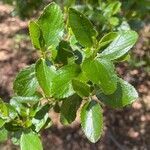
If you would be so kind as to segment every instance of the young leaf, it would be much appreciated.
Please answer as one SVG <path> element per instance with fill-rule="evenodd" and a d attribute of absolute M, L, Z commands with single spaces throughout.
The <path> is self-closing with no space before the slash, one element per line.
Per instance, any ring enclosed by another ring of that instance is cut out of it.
<path fill-rule="evenodd" d="M 108 3 L 107 7 L 105 8 L 104 13 L 103 15 L 108 18 L 112 16 L 113 15 L 117 14 L 120 10 L 121 4 L 121 2 L 117 1 L 115 2 Z"/>
<path fill-rule="evenodd" d="M 72 85 L 74 90 L 79 96 L 84 97 L 88 97 L 90 93 L 90 88 L 87 84 L 76 79 L 73 79 L 72 81 Z"/>
<path fill-rule="evenodd" d="M 103 47 L 107 46 L 109 44 L 117 37 L 118 33 L 116 32 L 111 32 L 109 33 L 104 36 L 103 36 L 99 42 L 99 49 L 101 49 Z"/>
<path fill-rule="evenodd" d="M 115 73 L 113 64 L 109 60 L 103 59 L 99 59 L 91 60 L 89 59 L 85 61 L 82 66 L 83 71 L 85 72 L 90 81 L 91 81 L 96 84 L 100 86 L 103 92 L 107 95 L 107 94 L 111 94 L 116 90 L 117 84 L 117 77 Z"/>
<path fill-rule="evenodd" d="M 93 45 L 93 36 L 94 38 L 96 36 L 96 32 L 93 27 L 91 23 L 83 14 L 79 12 L 74 9 L 70 8 L 69 13 L 69 23 L 72 30 L 76 38 L 79 42 L 79 43 L 85 47 L 92 47 Z"/>
<path fill-rule="evenodd" d="M 75 94 L 76 95 L 73 95 L 70 97 L 64 100 L 63 101 L 61 108 L 61 114 L 60 118 L 64 118 L 60 121 L 64 124 L 68 124 L 69 124 L 73 122 L 75 120 L 77 111 L 80 106 L 82 100 L 80 96 L 79 98 L 79 96 Z M 65 123 L 64 122 L 65 119 Z"/>
<path fill-rule="evenodd" d="M 14 108 L 12 108 L 12 114 L 14 117 L 16 112 L 15 112 L 16 110 L 17 112 L 20 116 L 25 117 L 29 115 L 29 107 L 26 107 L 18 101 L 15 101 L 17 100 L 12 98 L 10 101 L 10 105 Z M 15 108 L 15 111 L 14 110 L 13 109 Z"/>
<path fill-rule="evenodd" d="M 138 38 L 138 34 L 134 31 L 130 31 L 132 30 L 128 31 L 125 31 L 121 32 L 109 46 L 103 51 L 102 52 L 100 55 L 100 57 L 106 58 L 110 60 L 114 60 L 119 58 L 128 52 L 133 46 L 136 42 Z"/>
<path fill-rule="evenodd" d="M 6 103 L 6 104 L 8 111 L 9 120 L 14 120 L 18 115 L 16 109 L 17 108 L 15 108 L 8 103 Z"/>
<path fill-rule="evenodd" d="M 72 57 L 73 56 L 73 52 L 71 46 L 70 48 L 69 42 L 65 41 L 61 41 L 59 44 L 58 49 L 57 56 L 55 61 L 59 63 L 61 63 L 65 65 L 68 64 L 68 58 Z"/>
<path fill-rule="evenodd" d="M 43 150 L 41 141 L 40 140 L 37 134 L 33 133 L 34 132 L 31 132 L 27 133 L 22 133 L 20 142 L 21 150 Z"/>
<path fill-rule="evenodd" d="M 46 62 L 46 60 L 41 58 L 42 59 L 39 59 L 36 63 L 35 69 L 36 71 L 36 75 L 38 82 L 40 86 L 43 90 L 46 96 L 51 97 L 51 96 L 52 92 L 51 94 L 52 82 L 53 79 L 56 75 L 56 70 L 52 67 L 54 66 L 48 66 Z"/>
<path fill-rule="evenodd" d="M 100 106 L 97 102 L 92 100 L 93 101 L 88 102 L 82 107 L 80 115 L 81 121 L 81 125 L 84 132 L 87 137 L 91 142 L 96 143 L 99 139 L 102 133 L 103 127 L 103 119 L 102 110 Z"/>
<path fill-rule="evenodd" d="M 42 32 L 38 24 L 34 21 L 30 21 L 29 26 L 29 30 L 30 36 L 32 43 L 35 48 L 40 50 L 44 50 L 44 41 L 43 37 Z"/>
<path fill-rule="evenodd" d="M 56 3 L 53 2 L 51 3 L 47 6 L 45 8 L 43 12 L 39 18 L 37 22 L 37 23 L 41 29 L 43 34 L 44 39 L 46 48 L 48 48 L 50 46 L 57 46 L 58 44 L 63 31 L 63 27 L 64 25 L 63 20 L 64 22 L 63 15 L 61 9 Z"/>
<path fill-rule="evenodd" d="M 67 65 L 58 70 L 58 74 L 57 75 L 54 79 L 52 85 L 52 89 L 53 95 L 54 97 L 59 99 L 61 98 L 65 98 L 70 96 L 74 94 L 76 92 L 73 90 L 72 83 L 72 79 L 78 76 L 80 72 L 81 71 L 79 66 L 75 64 L 71 65 Z"/>
<path fill-rule="evenodd" d="M 17 76 L 14 82 L 13 87 L 14 90 L 17 95 L 22 96 L 32 96 L 35 92 L 38 86 L 38 82 L 35 76 L 35 65 L 32 65 L 28 67 L 20 71 L 20 72 Z"/>
<path fill-rule="evenodd" d="M 113 94 L 109 95 L 105 95 L 104 93 L 100 92 L 97 93 L 97 96 L 99 99 L 100 100 L 107 105 L 112 107 L 115 108 L 121 108 L 132 103 L 133 102 L 138 98 L 138 94 L 134 87 L 132 85 L 125 81 L 121 79 L 119 79 L 118 85 L 116 90 Z"/>
<path fill-rule="evenodd" d="M 113 2 L 113 7 L 112 14 L 114 15 L 120 12 L 121 4 L 121 2 L 117 1 L 115 2 Z"/>

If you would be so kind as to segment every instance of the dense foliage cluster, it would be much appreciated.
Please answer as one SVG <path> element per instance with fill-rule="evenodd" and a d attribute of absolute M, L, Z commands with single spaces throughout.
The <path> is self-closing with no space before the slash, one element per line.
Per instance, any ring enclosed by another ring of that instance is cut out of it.
<path fill-rule="evenodd" d="M 96 25 L 100 26 L 101 32 L 102 30 L 101 26 L 102 27 L 103 25 L 103 30 L 112 30 L 123 22 L 125 21 L 126 23 L 128 22 L 133 29 L 139 29 L 142 25 L 144 20 L 148 20 L 150 11 L 150 1 L 148 0 L 1 0 L 5 3 L 10 4 L 15 6 L 15 8 L 13 12 L 15 15 L 18 15 L 23 19 L 34 16 L 36 13 L 40 11 L 43 6 L 52 1 L 56 2 L 58 4 L 63 8 L 67 8 L 71 6 L 76 7 L 77 10 L 82 11 L 85 15 L 89 17 L 89 19 L 95 23 Z"/>
<path fill-rule="evenodd" d="M 39 51 L 40 55 L 36 63 L 20 71 L 13 84 L 14 94 L 9 103 L 6 103 L 0 98 L 0 126 L 1 140 L 6 140 L 7 134 L 11 138 L 14 144 L 20 144 L 22 150 L 42 150 L 42 145 L 39 138 L 39 134 L 41 130 L 48 128 L 52 125 L 52 121 L 49 115 L 49 111 L 52 110 L 60 114 L 60 122 L 64 125 L 70 124 L 75 120 L 77 113 L 80 115 L 81 126 L 87 138 L 94 143 L 98 141 L 102 134 L 103 130 L 103 115 L 102 106 L 106 105 L 115 108 L 121 108 L 130 104 L 137 99 L 138 95 L 133 86 L 119 77 L 115 70 L 115 64 L 129 59 L 129 50 L 133 47 L 139 37 L 136 32 L 129 29 L 121 29 L 115 32 L 110 32 L 101 37 L 102 30 L 98 32 L 96 29 L 100 29 L 93 25 L 85 15 L 73 8 L 70 8 L 70 3 L 64 16 L 61 9 L 56 3 L 53 2 L 46 6 L 40 17 L 36 20 L 30 21 L 29 26 L 30 35 L 33 46 Z M 105 9 L 105 13 L 111 18 L 117 13 L 121 3 L 114 3 L 115 7 L 109 15 Z M 104 26 L 106 25 L 104 20 Z"/>

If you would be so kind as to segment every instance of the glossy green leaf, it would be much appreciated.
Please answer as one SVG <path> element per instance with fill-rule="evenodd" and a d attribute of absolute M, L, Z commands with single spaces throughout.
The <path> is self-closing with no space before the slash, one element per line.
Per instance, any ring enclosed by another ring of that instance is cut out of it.
<path fill-rule="evenodd" d="M 46 124 L 52 124 L 52 122 L 50 118 L 49 117 L 49 111 L 51 107 L 51 105 L 49 104 L 45 104 L 47 105 L 42 106 L 37 112 L 32 120 L 32 122 L 34 126 L 34 130 L 37 132 L 38 132 L 44 127 L 48 125 Z"/>
<path fill-rule="evenodd" d="M 67 65 L 59 69 L 58 72 L 57 76 L 55 77 L 53 81 L 52 88 L 53 95 L 54 97 L 59 99 L 61 98 L 65 98 L 70 96 L 74 94 L 76 92 L 73 90 L 72 83 L 72 79 L 78 76 L 80 72 L 81 71 L 79 66 L 75 64 L 71 65 Z"/>
<path fill-rule="evenodd" d="M 32 96 L 35 92 L 38 86 L 38 82 L 35 76 L 35 65 L 32 65 L 28 67 L 20 71 L 20 72 L 17 76 L 14 82 L 13 87 L 13 88 L 15 92 L 18 96 Z"/>
<path fill-rule="evenodd" d="M 49 122 L 50 124 L 50 121 L 52 125 L 51 118 L 50 120 L 49 115 L 47 112 L 41 120 L 34 118 L 33 117 L 32 122 L 35 127 L 35 131 L 38 132 Z"/>
<path fill-rule="evenodd" d="M 47 6 L 45 8 L 43 12 L 39 18 L 37 22 L 37 23 L 41 29 L 43 34 L 44 39 L 46 48 L 48 48 L 50 46 L 57 46 L 62 35 L 64 23 L 62 22 L 64 22 L 63 15 L 61 9 L 58 5 L 53 2 L 51 3 Z"/>
<path fill-rule="evenodd" d="M 76 79 L 73 79 L 72 82 L 73 88 L 74 90 L 79 96 L 84 97 L 88 97 L 90 93 L 90 88 L 87 84 Z"/>
<path fill-rule="evenodd" d="M 119 58 L 125 54 L 133 47 L 136 42 L 138 38 L 138 36 L 136 32 L 132 31 L 125 31 L 121 32 L 109 46 L 100 54 L 100 57 L 106 58 L 110 60 L 114 60 Z"/>
<path fill-rule="evenodd" d="M 8 134 L 7 130 L 4 128 L 0 128 L 0 142 L 3 142 L 7 140 Z"/>
<path fill-rule="evenodd" d="M 20 103 L 25 103 L 34 104 L 38 102 L 42 96 L 37 94 L 36 94 L 32 96 L 25 96 L 27 97 L 20 96 L 16 96 L 11 99 L 14 99 L 16 101 L 18 101 Z"/>
<path fill-rule="evenodd" d="M 32 43 L 35 48 L 43 51 L 44 49 L 44 40 L 41 29 L 40 28 L 38 24 L 34 21 L 30 21 L 29 26 L 29 30 L 30 36 Z"/>
<path fill-rule="evenodd" d="M 91 142 L 96 143 L 99 139 L 102 133 L 103 127 L 103 119 L 102 110 L 100 106 L 97 102 L 92 100 L 92 101 L 85 103 L 86 104 L 82 107 L 80 115 L 81 121 L 81 125 L 84 132 L 86 136 Z"/>
<path fill-rule="evenodd" d="M 116 2 L 112 2 L 107 4 L 105 9 L 104 10 L 104 14 L 103 15 L 108 18 L 109 18 L 113 15 L 117 14 L 120 10 L 121 4 L 119 1 L 114 1 Z"/>
<path fill-rule="evenodd" d="M 79 98 L 79 96 L 75 94 L 76 95 L 73 95 L 70 97 L 64 100 L 63 101 L 61 108 L 61 116 L 60 116 L 62 124 L 65 124 L 66 125 L 71 123 L 75 120 L 77 111 L 80 106 L 82 100 L 80 96 Z"/>
<path fill-rule="evenodd" d="M 39 84 L 40 86 L 43 90 L 46 96 L 51 97 L 52 93 L 51 94 L 52 82 L 53 79 L 56 75 L 56 71 L 54 67 L 55 66 L 48 66 L 47 62 L 45 61 L 47 60 L 40 58 L 42 59 L 40 59 L 36 62 L 36 66 L 35 68 L 36 72 L 36 76 Z"/>
<path fill-rule="evenodd" d="M 138 98 L 138 94 L 134 87 L 132 85 L 125 81 L 121 79 L 119 79 L 118 85 L 116 90 L 113 94 L 109 95 L 105 95 L 105 94 L 99 91 L 97 94 L 97 96 L 99 99 L 100 100 L 105 104 L 114 108 L 121 108 L 132 103 Z"/>
<path fill-rule="evenodd" d="M 27 132 L 29 133 L 22 133 L 20 142 L 21 150 L 43 150 L 41 141 L 40 140 L 37 134 L 36 134 L 32 132 Z"/>
<path fill-rule="evenodd" d="M 85 47 L 92 47 L 93 45 L 93 40 L 96 35 L 96 32 L 93 27 L 91 23 L 83 14 L 79 12 L 74 9 L 70 8 L 69 13 L 69 23 L 72 30 L 76 38 L 79 42 L 79 43 Z"/>
<path fill-rule="evenodd" d="M 106 94 L 111 94 L 116 90 L 117 86 L 117 77 L 115 73 L 113 64 L 109 60 L 103 59 L 99 59 L 91 60 L 89 59 L 85 61 L 82 66 L 83 71 L 85 72 L 90 81 L 91 81 L 95 84 L 96 84 L 101 87 L 102 91 Z"/>
<path fill-rule="evenodd" d="M 99 42 L 99 49 L 101 49 L 103 47 L 108 45 L 109 44 L 117 37 L 118 33 L 116 32 L 111 32 L 102 37 L 100 41 Z"/>

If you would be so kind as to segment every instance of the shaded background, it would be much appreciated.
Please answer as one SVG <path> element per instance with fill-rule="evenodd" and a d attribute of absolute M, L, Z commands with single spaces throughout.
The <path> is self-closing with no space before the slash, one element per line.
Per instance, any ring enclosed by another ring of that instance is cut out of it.
<path fill-rule="evenodd" d="M 47 150 L 51 149 L 52 150 L 150 150 L 150 46 L 149 42 L 150 38 L 150 26 L 147 20 L 144 20 L 141 27 L 138 29 L 139 35 L 139 39 L 135 47 L 133 48 L 131 60 L 127 63 L 122 63 L 117 66 L 117 70 L 120 76 L 135 86 L 138 91 L 139 95 L 139 100 L 132 104 L 133 105 L 120 110 L 114 110 L 110 108 L 104 107 L 104 120 L 105 126 L 103 135 L 101 139 L 95 144 L 91 144 L 85 137 L 80 129 L 79 121 L 78 117 L 76 120 L 71 126 L 65 127 L 61 126 L 59 122 L 59 115 L 55 113 L 51 112 L 52 120 L 54 121 L 54 125 L 49 129 L 42 132 L 42 138 L 44 149 Z M 13 93 L 12 88 L 12 84 L 15 77 L 19 70 L 35 62 L 38 57 L 36 50 L 32 47 L 28 33 L 28 19 L 22 18 L 23 20 L 14 12 L 14 6 L 6 4 L 0 2 L 0 95 L 5 101 L 9 101 L 9 99 Z M 11 141 L 9 140 L 4 143 L 0 145 L 0 150 L 15 150 L 19 148 L 12 145 Z M 32 17 L 37 15 L 40 11 L 36 12 L 32 12 Z M 39 7 L 43 8 L 44 3 Z"/>

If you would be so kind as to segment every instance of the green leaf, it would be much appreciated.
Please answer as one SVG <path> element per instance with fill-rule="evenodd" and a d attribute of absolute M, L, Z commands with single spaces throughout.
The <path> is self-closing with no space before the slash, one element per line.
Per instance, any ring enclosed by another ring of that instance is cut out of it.
<path fill-rule="evenodd" d="M 33 46 L 37 49 L 44 50 L 44 41 L 43 37 L 42 32 L 38 24 L 34 21 L 30 21 L 29 26 L 29 30 L 30 36 Z"/>
<path fill-rule="evenodd" d="M 0 98 L 0 118 L 3 118 L 8 117 L 9 114 L 8 109 L 4 101 Z"/>
<path fill-rule="evenodd" d="M 99 91 L 97 94 L 97 96 L 99 99 L 100 100 L 107 105 L 112 107 L 115 108 L 121 108 L 132 103 L 138 98 L 138 94 L 134 87 L 132 85 L 125 81 L 121 79 L 119 79 L 118 85 L 116 90 L 113 94 L 109 95 L 105 95 L 105 94 Z"/>
<path fill-rule="evenodd" d="M 43 34 L 44 39 L 46 48 L 48 48 L 50 46 L 57 46 L 59 42 L 62 35 L 64 23 L 62 22 L 64 21 L 62 12 L 59 6 L 53 2 L 51 3 L 47 6 L 45 8 L 43 12 L 39 18 L 37 22 L 37 23 L 41 29 Z"/>
<path fill-rule="evenodd" d="M 20 144 L 21 148 L 21 150 L 43 150 L 41 141 L 38 136 L 38 135 L 32 132 L 28 132 L 30 133 L 22 133 L 21 138 Z"/>
<path fill-rule="evenodd" d="M 42 106 L 40 110 L 38 111 L 37 112 L 32 120 L 32 122 L 34 126 L 34 130 L 37 132 L 39 132 L 43 127 L 47 126 L 48 123 L 49 125 L 53 123 L 52 122 L 50 118 L 49 117 L 49 111 L 51 107 L 51 105 L 49 104 L 45 104 L 47 105 Z"/>
<path fill-rule="evenodd" d="M 45 105 L 43 105 L 37 112 L 34 118 L 40 120 L 44 118 L 44 117 L 49 111 L 52 106 L 53 105 L 47 104 Z"/>
<path fill-rule="evenodd" d="M 119 19 L 116 17 L 112 17 L 109 19 L 109 23 L 114 26 L 117 26 L 119 23 Z"/>
<path fill-rule="evenodd" d="M 86 104 L 82 107 L 80 115 L 81 121 L 81 125 L 84 132 L 86 136 L 91 142 L 96 143 L 99 139 L 102 133 L 103 127 L 103 119 L 102 110 L 100 106 L 97 102 L 92 100 L 92 101 L 85 103 Z"/>
<path fill-rule="evenodd" d="M 133 47 L 136 42 L 138 38 L 138 36 L 136 32 L 132 31 L 125 31 L 121 32 L 109 46 L 100 54 L 100 57 L 106 58 L 110 60 L 114 60 L 119 58 L 125 54 Z"/>
<path fill-rule="evenodd" d="M 5 121 L 4 120 L 0 118 L 0 128 L 2 128 L 5 123 Z"/>
<path fill-rule="evenodd" d="M 74 90 L 79 96 L 84 97 L 88 97 L 90 93 L 90 88 L 87 84 L 76 79 L 73 79 L 72 81 L 72 85 Z"/>
<path fill-rule="evenodd" d="M 103 16 L 107 17 L 108 19 L 113 15 L 118 14 L 116 13 L 120 12 L 121 3 L 118 1 L 114 2 L 112 2 L 107 4 L 105 9 L 104 10 Z"/>
<path fill-rule="evenodd" d="M 52 82 L 53 79 L 56 75 L 56 71 L 54 67 L 55 66 L 48 66 L 46 60 L 41 58 L 42 59 L 39 59 L 36 63 L 35 69 L 36 71 L 36 75 L 38 82 L 40 86 L 43 90 L 46 96 L 51 97 L 52 93 L 51 94 Z"/>
<path fill-rule="evenodd" d="M 79 42 L 79 43 L 85 47 L 92 47 L 93 45 L 93 40 L 96 35 L 96 31 L 94 30 L 93 26 L 89 20 L 81 13 L 77 11 L 74 9 L 70 8 L 69 13 L 69 23 L 72 30 L 76 38 Z"/>
<path fill-rule="evenodd" d="M 120 12 L 121 6 L 121 2 L 117 1 L 115 2 L 113 2 L 113 12 L 112 10 L 113 15 L 114 15 Z"/>
<path fill-rule="evenodd" d="M 34 104 L 38 102 L 41 98 L 41 95 L 40 95 L 34 94 L 36 95 L 23 97 L 21 96 L 16 96 L 11 99 L 15 99 L 13 100 L 18 101 L 20 103 L 25 103 Z"/>
<path fill-rule="evenodd" d="M 38 132 L 47 124 L 50 123 L 52 124 L 52 122 L 50 118 L 49 119 L 49 115 L 47 112 L 42 119 L 38 119 L 34 118 L 33 117 L 32 122 L 35 127 L 35 131 Z"/>
<path fill-rule="evenodd" d="M 79 96 L 75 94 L 76 95 L 73 95 L 70 97 L 64 100 L 63 101 L 61 108 L 61 114 L 60 119 L 61 117 L 61 123 L 66 125 L 71 123 L 75 120 L 77 111 L 80 106 L 82 100 L 80 96 L 79 98 Z"/>
<path fill-rule="evenodd" d="M 10 101 L 10 105 L 13 107 L 12 110 L 12 116 L 15 116 L 15 111 L 13 111 L 14 109 L 15 107 L 15 109 L 18 113 L 19 115 L 23 117 L 27 117 L 28 116 L 30 111 L 29 112 L 29 107 L 25 107 L 22 103 L 18 102 L 17 100 L 12 98 Z"/>
<path fill-rule="evenodd" d="M 18 123 L 17 125 L 17 121 L 11 121 L 7 123 L 6 122 L 4 126 L 7 131 L 11 132 L 15 132 L 21 130 L 23 130 L 23 128 L 24 127 L 20 126 L 19 122 L 20 123 L 19 121 Z"/>
<path fill-rule="evenodd" d="M 89 59 L 85 61 L 82 66 L 83 71 L 85 72 L 90 81 L 91 81 L 95 84 L 96 84 L 101 87 L 102 91 L 106 94 L 111 94 L 116 90 L 117 86 L 117 77 L 115 73 L 113 64 L 109 60 L 103 59 L 99 59 L 91 60 Z"/>
<path fill-rule="evenodd" d="M 14 120 L 18 115 L 15 107 L 12 106 L 8 103 L 6 103 L 6 104 L 8 111 L 8 117 L 10 118 L 6 118 L 10 121 L 11 120 Z"/>
<path fill-rule="evenodd" d="M 55 61 L 58 63 L 61 63 L 65 65 L 68 64 L 68 58 L 72 57 L 73 55 L 73 51 L 71 47 L 70 46 L 69 42 L 63 40 L 63 41 L 60 42 L 58 48 L 57 56 Z"/>
<path fill-rule="evenodd" d="M 8 134 L 7 130 L 4 128 L 0 128 L 0 142 L 3 142 L 7 140 Z"/>
<path fill-rule="evenodd" d="M 14 90 L 17 95 L 22 96 L 31 96 L 35 93 L 38 86 L 38 82 L 35 76 L 35 65 L 32 65 L 28 67 L 20 71 L 20 72 L 17 76 L 14 82 L 13 87 Z"/>
<path fill-rule="evenodd" d="M 116 32 L 111 32 L 102 37 L 100 41 L 99 42 L 99 49 L 101 49 L 103 47 L 108 45 L 109 44 L 117 37 L 118 33 Z"/>
<path fill-rule="evenodd" d="M 55 77 L 53 81 L 52 88 L 53 95 L 54 97 L 59 99 L 61 98 L 65 98 L 70 96 L 74 94 L 76 92 L 73 90 L 72 83 L 72 79 L 78 76 L 80 72 L 81 71 L 79 66 L 75 64 L 71 64 L 73 65 L 67 65 L 59 69 L 58 72 L 57 76 Z"/>
<path fill-rule="evenodd" d="M 130 59 L 130 55 L 131 54 L 127 53 L 125 54 L 121 57 L 115 60 L 114 62 L 120 62 L 129 61 Z"/>
<path fill-rule="evenodd" d="M 75 0 L 64 0 L 64 5 L 68 8 L 75 4 Z"/>

